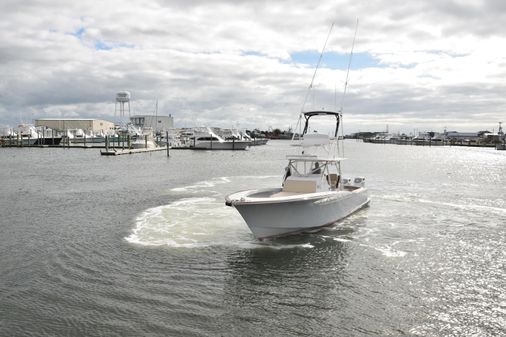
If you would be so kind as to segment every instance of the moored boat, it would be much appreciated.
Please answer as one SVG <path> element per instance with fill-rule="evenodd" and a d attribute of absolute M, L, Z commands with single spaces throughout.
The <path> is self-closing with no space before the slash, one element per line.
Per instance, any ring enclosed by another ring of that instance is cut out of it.
<path fill-rule="evenodd" d="M 139 136 L 131 143 L 130 148 L 135 149 L 141 149 L 143 148 L 148 149 L 152 149 L 158 147 L 157 143 L 155 142 L 153 129 L 149 127 L 146 127 L 142 129 L 142 134 Z"/>
<path fill-rule="evenodd" d="M 194 128 L 194 133 L 192 137 L 190 137 L 190 143 L 189 148 L 195 149 L 210 150 L 245 150 L 250 144 L 250 142 L 238 139 L 236 137 L 232 136 L 227 139 L 220 135 L 218 131 L 214 128 L 207 127 L 205 128 Z"/>
<path fill-rule="evenodd" d="M 497 136 L 498 136 L 498 140 L 502 142 L 503 143 L 500 143 L 496 144 L 496 150 L 506 150 L 506 138 L 502 128 L 502 122 L 499 122 L 499 128 Z"/>

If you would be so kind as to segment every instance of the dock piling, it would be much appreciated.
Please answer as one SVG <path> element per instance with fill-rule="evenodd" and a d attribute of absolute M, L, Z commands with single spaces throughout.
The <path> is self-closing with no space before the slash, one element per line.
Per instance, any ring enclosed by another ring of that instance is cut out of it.
<path fill-rule="evenodd" d="M 166 131 L 166 141 L 167 157 L 169 157 L 170 156 L 169 151 L 169 142 L 168 131 Z"/>

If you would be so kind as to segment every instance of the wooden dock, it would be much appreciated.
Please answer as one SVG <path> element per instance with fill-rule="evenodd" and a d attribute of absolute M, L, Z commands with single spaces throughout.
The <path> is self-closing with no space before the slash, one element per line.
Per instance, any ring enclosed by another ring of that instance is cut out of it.
<path fill-rule="evenodd" d="M 113 148 L 109 148 L 100 152 L 101 155 L 109 156 L 113 156 L 129 154 L 144 153 L 148 152 L 165 151 L 169 152 L 167 147 L 157 147 L 155 148 L 149 148 L 129 149 Z"/>
<path fill-rule="evenodd" d="M 103 148 L 107 148 L 105 147 L 107 146 L 98 144 L 88 145 L 78 145 L 74 144 L 68 145 L 64 144 L 54 145 L 31 145 L 23 144 L 25 145 L 17 144 L 10 144 L 6 143 L 8 144 L 0 144 L 0 147 L 13 148 L 61 148 L 66 149 L 77 148 L 84 149 Z"/>

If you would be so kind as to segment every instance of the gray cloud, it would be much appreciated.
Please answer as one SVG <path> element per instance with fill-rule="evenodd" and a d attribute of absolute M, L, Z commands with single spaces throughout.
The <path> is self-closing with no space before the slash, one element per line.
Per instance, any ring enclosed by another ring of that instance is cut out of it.
<path fill-rule="evenodd" d="M 312 67 L 290 63 L 290 55 L 295 52 L 320 50 L 331 23 L 335 21 L 335 28 L 328 45 L 328 49 L 346 53 L 350 50 L 356 17 L 361 15 L 356 52 L 369 53 L 381 62 L 377 67 L 352 69 L 345 106 L 350 122 L 345 125 L 349 131 L 391 123 L 411 130 L 413 123 L 436 128 L 442 123 L 474 129 L 482 129 L 504 118 L 504 97 L 506 66 L 505 34 L 500 24 L 506 20 L 506 8 L 502 1 L 463 2 L 415 1 L 322 1 L 314 4 L 304 1 L 149 1 L 69 3 L 65 1 L 6 1 L 0 7 L 0 124 L 16 125 L 19 121 L 41 117 L 70 116 L 114 118 L 114 95 L 118 90 L 132 91 L 134 112 L 149 113 L 154 110 L 154 101 L 159 99 L 159 112 L 173 114 L 178 125 L 207 124 L 230 126 L 237 123 L 245 127 L 284 127 L 294 125 L 313 71 Z M 319 73 L 318 99 L 333 103 L 335 86 L 342 91 L 345 72 L 323 68 Z"/>

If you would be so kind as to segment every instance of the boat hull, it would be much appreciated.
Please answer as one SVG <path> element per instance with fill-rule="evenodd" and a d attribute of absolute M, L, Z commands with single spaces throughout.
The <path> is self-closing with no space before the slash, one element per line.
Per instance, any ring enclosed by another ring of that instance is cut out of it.
<path fill-rule="evenodd" d="M 61 142 L 62 138 L 61 136 L 59 137 L 43 138 L 39 138 L 35 141 L 34 145 L 59 145 Z"/>
<path fill-rule="evenodd" d="M 153 141 L 151 140 L 145 141 L 139 140 L 141 141 L 138 141 L 131 143 L 131 148 L 134 149 L 144 149 L 144 148 L 148 149 L 152 149 L 157 147 L 157 144 Z"/>
<path fill-rule="evenodd" d="M 74 143 L 80 144 L 85 143 L 105 143 L 105 137 L 99 136 L 95 136 L 91 137 L 76 137 L 71 139 L 71 142 Z"/>
<path fill-rule="evenodd" d="M 251 146 L 254 146 L 263 145 L 267 144 L 268 140 L 267 138 L 253 138 L 251 142 Z"/>
<path fill-rule="evenodd" d="M 233 195 L 227 198 L 227 204 L 235 207 L 241 215 L 256 238 L 260 239 L 288 235 L 330 225 L 348 216 L 368 204 L 369 200 L 366 188 L 359 188 L 353 191 L 338 191 L 322 193 L 317 196 L 306 194 L 296 198 L 291 197 L 285 198 L 261 198 L 257 200 L 253 198 L 247 198 L 233 200 Z"/>
<path fill-rule="evenodd" d="M 250 142 L 240 141 L 228 141 L 224 142 L 214 141 L 197 141 L 192 147 L 190 144 L 190 148 L 204 150 L 245 150 L 250 144 Z"/>

